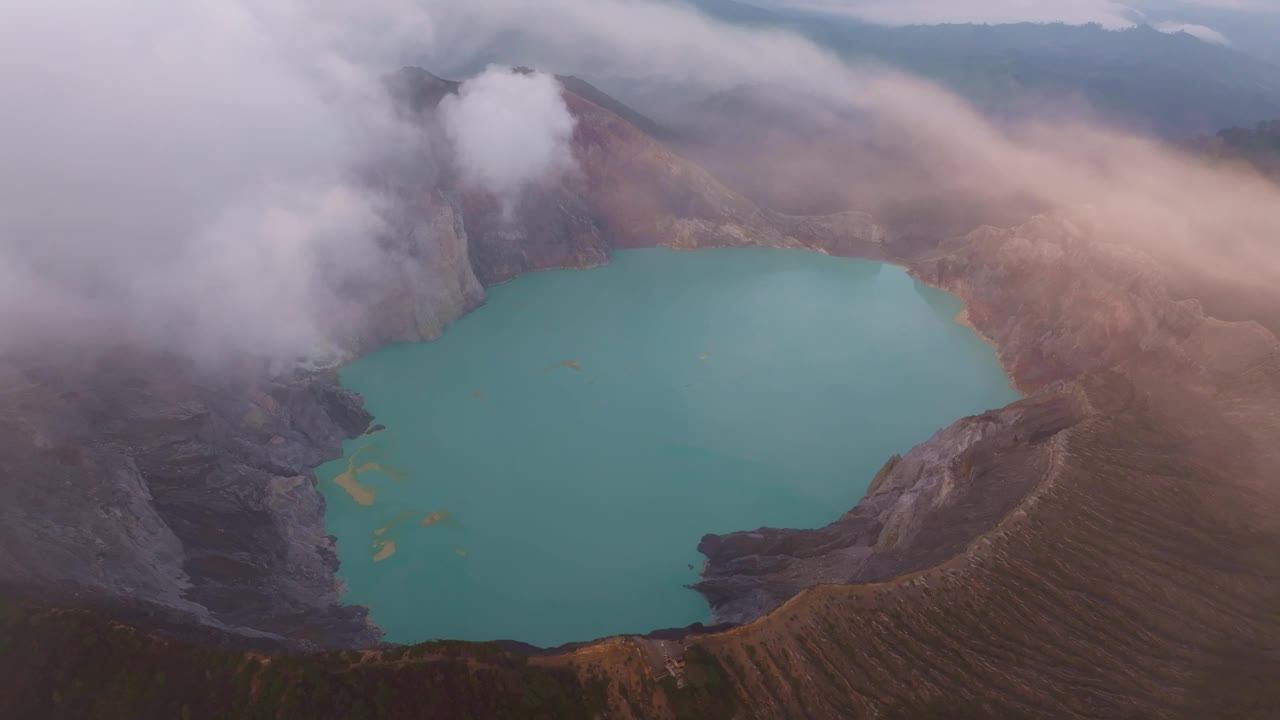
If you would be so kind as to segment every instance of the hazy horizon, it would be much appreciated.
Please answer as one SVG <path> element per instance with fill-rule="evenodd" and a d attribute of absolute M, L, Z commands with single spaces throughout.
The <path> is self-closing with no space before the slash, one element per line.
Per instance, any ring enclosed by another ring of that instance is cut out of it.
<path fill-rule="evenodd" d="M 1086 116 L 998 128 L 961 99 L 924 80 L 872 64 L 852 64 L 800 36 L 773 29 L 734 26 L 667 3 L 611 0 L 478 0 L 464 4 L 434 0 L 381 0 L 352 9 L 335 2 L 196 2 L 177 7 L 153 1 L 124 16 L 84 0 L 22 1 L 0 55 L 10 110 L 0 122 L 0 143 L 8 161 L 0 172 L 0 350 L 61 341 L 130 341 L 209 357 L 229 350 L 287 357 L 332 340 L 334 318 L 348 318 L 353 309 L 333 288 L 375 279 L 387 261 L 377 246 L 386 200 L 356 179 L 355 168 L 390 157 L 426 172 L 437 159 L 424 134 L 392 113 L 378 80 L 389 69 L 412 63 L 440 72 L 480 65 L 500 46 L 509 60 L 551 72 L 645 77 L 711 94 L 751 84 L 784 87 L 836 113 L 861 115 L 900 155 L 890 164 L 862 157 L 861 175 L 875 177 L 880 194 L 934 187 L 958 202 L 990 203 L 1015 193 L 1059 209 L 1089 208 L 1101 236 L 1121 238 L 1178 266 L 1263 286 L 1280 274 L 1267 238 L 1280 234 L 1280 190 L 1255 178 L 1208 166 L 1151 140 L 1090 123 Z M 449 154 L 466 180 L 509 197 L 543 174 L 571 171 L 572 121 L 548 77 L 510 77 L 502 70 L 475 78 L 444 109 Z M 1206 237 L 1232 244 L 1232 254 L 1204 252 Z M 77 52 L 50 55 L 49 46 L 78 47 Z"/>

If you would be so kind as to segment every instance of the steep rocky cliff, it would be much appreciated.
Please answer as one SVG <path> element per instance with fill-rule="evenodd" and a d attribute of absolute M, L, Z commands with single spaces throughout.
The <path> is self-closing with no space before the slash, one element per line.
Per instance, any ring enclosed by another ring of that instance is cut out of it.
<path fill-rule="evenodd" d="M 1004 518 L 1038 486 L 1053 462 L 1058 433 L 1079 423 L 1090 411 L 1078 388 L 1071 385 L 977 417 L 962 419 L 904 455 L 891 458 L 874 480 L 864 500 L 842 518 L 822 529 L 807 531 L 766 529 L 723 536 L 707 535 L 698 548 L 707 558 L 702 580 L 694 586 L 712 605 L 715 622 L 746 623 L 761 617 L 804 590 L 818 585 L 882 582 L 945 562 Z"/>
<path fill-rule="evenodd" d="M 369 643 L 378 634 L 366 625 L 364 609 L 340 605 L 333 540 L 324 534 L 322 498 L 315 492 L 312 468 L 332 456 L 343 438 L 363 432 L 369 420 L 357 397 L 339 390 L 332 374 L 270 378 L 258 369 L 208 373 L 171 358 L 137 355 L 122 351 L 88 361 L 43 359 L 38 370 L 8 373 L 0 416 L 0 505 L 0 580 L 38 596 L 138 612 L 167 608 L 189 616 L 188 621 L 230 629 L 248 636 L 286 638 L 328 646 Z"/>
<path fill-rule="evenodd" d="M 709 599 L 718 621 L 748 622 L 775 608 L 805 588 L 828 583 L 875 583 L 931 567 L 961 553 L 970 542 L 996 527 L 1041 486 L 1065 439 L 1061 434 L 1100 413 L 1080 385 L 1115 372 L 1130 377 L 1173 377 L 1203 393 L 1202 402 L 1214 402 L 1214 379 L 1246 369 L 1250 363 L 1271 361 L 1276 338 L 1255 323 L 1224 323 L 1205 317 L 1197 302 L 1171 298 L 1159 268 L 1140 253 L 1095 240 L 1080 218 L 1044 215 L 1012 229 L 982 228 L 912 259 L 908 267 L 916 277 L 963 297 L 969 323 L 993 343 L 1012 381 L 1031 396 L 1002 410 L 963 419 L 884 467 L 859 506 L 832 525 L 816 531 L 764 530 L 704 538 L 700 548 L 708 558 L 702 581 L 695 586 Z"/>

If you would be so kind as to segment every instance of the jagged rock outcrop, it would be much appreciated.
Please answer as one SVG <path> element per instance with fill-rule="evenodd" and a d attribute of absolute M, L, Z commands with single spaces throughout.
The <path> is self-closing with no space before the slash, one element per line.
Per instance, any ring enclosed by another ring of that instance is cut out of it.
<path fill-rule="evenodd" d="M 41 369 L 7 373 L 0 423 L 0 580 L 36 592 L 92 605 L 161 605 L 189 614 L 192 621 L 246 634 L 327 646 L 363 645 L 378 637 L 361 608 L 340 605 L 333 540 L 324 534 L 323 501 L 315 490 L 312 467 L 341 453 L 341 440 L 364 431 L 370 421 L 357 397 L 338 388 L 332 373 L 270 379 L 257 368 L 205 371 L 179 360 L 120 352 L 88 360 L 43 358 Z"/>
<path fill-rule="evenodd" d="M 818 585 L 882 582 L 939 564 L 962 552 L 967 544 L 995 526 L 1035 489 L 1052 464 L 1057 433 L 1080 422 L 1091 411 L 1076 386 L 1067 386 L 979 416 L 962 419 L 902 456 L 895 456 L 882 469 L 857 507 L 835 522 L 819 530 L 760 530 L 722 536 L 706 535 L 698 549 L 708 558 L 702 579 L 694 586 L 712 605 L 715 622 L 746 623 L 763 616 L 802 591 Z"/>
<path fill-rule="evenodd" d="M 383 240 L 384 252 L 379 281 L 370 287 L 352 289 L 348 294 L 358 309 L 351 326 L 344 329 L 343 348 L 349 354 L 360 355 L 389 344 L 436 339 L 448 325 L 484 302 L 485 294 L 473 266 L 468 231 L 459 209 L 442 193 L 428 186 L 410 185 L 396 187 L 397 200 L 388 211 L 388 236 Z"/>
<path fill-rule="evenodd" d="M 765 529 L 704 538 L 699 548 L 707 557 L 702 581 L 693 586 L 708 598 L 717 621 L 742 623 L 755 620 L 810 587 L 821 584 L 882 582 L 939 564 L 962 553 L 966 545 L 996 527 L 1043 483 L 1061 432 L 1098 413 L 1084 398 L 1079 382 L 1110 373 L 1159 378 L 1173 377 L 1205 394 L 1201 402 L 1211 402 L 1220 382 L 1276 357 L 1276 338 L 1256 323 L 1224 323 L 1206 317 L 1196 301 L 1172 299 L 1160 269 L 1144 254 L 1095 239 L 1086 225 L 1059 215 L 1038 217 L 1014 229 L 981 228 L 910 261 L 911 274 L 964 298 L 970 323 L 994 344 L 1010 378 L 1031 397 L 1000 410 L 960 421 L 886 466 L 856 509 L 825 528 L 810 531 Z"/>

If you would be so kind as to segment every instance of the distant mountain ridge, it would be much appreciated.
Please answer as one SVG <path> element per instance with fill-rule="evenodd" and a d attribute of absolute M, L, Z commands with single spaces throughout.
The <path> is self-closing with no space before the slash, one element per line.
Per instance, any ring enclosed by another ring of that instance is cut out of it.
<path fill-rule="evenodd" d="M 1211 133 L 1223 127 L 1248 126 L 1280 116 L 1280 67 L 1230 47 L 1206 43 L 1185 34 L 1161 32 L 1145 25 L 1123 30 L 1107 30 L 1097 25 L 1036 24 L 961 24 L 888 27 L 835 17 L 766 9 L 730 0 L 690 0 L 690 4 L 712 17 L 739 24 L 790 29 L 847 58 L 877 60 L 921 75 L 954 90 L 996 117 L 1034 113 L 1038 104 L 1064 102 L 1090 105 L 1107 121 L 1169 137 L 1187 138 Z"/>
<path fill-rule="evenodd" d="M 1192 144 L 1198 151 L 1218 161 L 1241 163 L 1280 183 L 1280 119 L 1261 123 L 1251 128 L 1231 128 L 1222 130 L 1210 137 L 1201 138 Z"/>

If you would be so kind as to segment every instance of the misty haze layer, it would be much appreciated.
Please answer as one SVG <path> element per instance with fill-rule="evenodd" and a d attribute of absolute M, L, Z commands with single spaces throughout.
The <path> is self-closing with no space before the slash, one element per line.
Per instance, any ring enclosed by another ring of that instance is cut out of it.
<path fill-rule="evenodd" d="M 403 60 L 402 47 L 430 45 L 430 17 L 412 1 L 382 0 L 351 9 L 339 3 L 265 2 L 136 3 L 127 11 L 81 0 L 12 3 L 5 11 L 6 42 L 0 45 L 6 111 L 0 145 L 6 161 L 0 184 L 0 351 L 29 351 L 34 343 L 136 343 L 208 357 L 231 351 L 288 358 L 328 342 L 333 329 L 359 318 L 339 288 L 375 282 L 384 262 L 374 241 L 383 231 L 383 200 L 353 178 L 358 168 L 382 162 L 426 166 L 433 162 L 424 134 L 393 119 L 380 79 Z M 552 78 L 494 71 L 467 85 L 446 116 L 466 179 L 506 197 L 548 172 L 572 166 L 566 143 L 573 126 Z"/>
<path fill-rule="evenodd" d="M 514 202 L 524 186 L 569 170 L 574 164 L 569 143 L 575 123 L 561 95 L 562 89 L 554 78 L 544 74 L 512 72 L 510 68 L 492 67 L 480 75 L 463 83 L 457 96 L 446 97 L 440 107 L 446 133 L 455 146 L 464 183 L 488 190 L 507 203 Z"/>
<path fill-rule="evenodd" d="M 848 19 L 893 26 L 962 23 L 994 24 L 1034 22 L 1038 23 L 1097 24 L 1112 30 L 1147 24 L 1163 32 L 1173 33 L 1184 32 L 1206 42 L 1221 44 L 1235 44 L 1232 38 L 1238 38 L 1242 45 L 1272 59 L 1276 57 L 1266 46 L 1266 33 L 1280 32 L 1280 3 L 1269 0 L 975 0 L 968 2 L 954 2 L 950 0 L 759 0 L 751 4 L 772 10 Z M 694 4 L 716 5 L 719 0 L 693 0 Z"/>
<path fill-rule="evenodd" d="M 384 201 L 353 180 L 353 168 L 382 156 L 424 166 L 433 162 L 422 133 L 395 120 L 385 107 L 378 77 L 409 60 L 443 73 L 498 60 L 559 72 L 642 77 L 714 94 L 742 86 L 782 87 L 806 101 L 796 107 L 858 119 L 890 153 L 852 154 L 839 174 L 817 165 L 810 174 L 853 186 L 848 175 L 875 179 L 849 206 L 875 209 L 896 192 L 944 192 L 951 202 L 996 206 L 1015 196 L 1027 206 L 1089 208 L 1081 214 L 1107 238 L 1133 243 L 1187 270 L 1231 278 L 1246 287 L 1271 287 L 1280 273 L 1269 241 L 1280 234 L 1280 192 L 1252 176 L 1205 166 L 1155 143 L 1080 123 L 996 129 L 962 101 L 925 82 L 876 67 L 853 67 L 801 38 L 781 31 L 726 26 L 694 11 L 663 3 L 610 0 L 383 0 L 349 8 L 335 2 L 140 2 L 124 13 L 82 0 L 22 1 L 5 9 L 6 42 L 0 44 L 6 110 L 0 147 L 6 158 L 0 185 L 0 351 L 27 351 L 39 340 L 131 341 L 206 355 L 218 350 L 292 356 L 330 339 L 332 326 L 359 317 L 339 289 L 376 283 L 383 262 L 377 246 Z M 483 74 L 445 104 L 443 118 L 464 179 L 501 197 L 567 167 L 572 123 L 548 77 Z M 788 157 L 771 157 L 757 172 L 785 169 Z"/>
<path fill-rule="evenodd" d="M 6 109 L 0 149 L 6 160 L 0 183 L 0 347 L 8 350 L 32 334 L 62 341 L 83 334 L 187 347 L 202 352 L 225 347 L 269 353 L 295 350 L 316 340 L 316 312 L 327 303 L 322 265 L 359 262 L 377 225 L 372 200 L 343 176 L 367 143 L 385 136 L 383 109 L 373 104 L 354 61 L 326 43 L 287 45 L 279 39 L 286 25 L 299 38 L 321 33 L 315 15 L 298 4 L 275 2 L 259 10 L 241 2 L 135 3 L 128 13 L 110 3 L 23 0 L 5 9 L 6 40 L 0 46 Z"/>
<path fill-rule="evenodd" d="M 584 67 L 601 76 L 662 78 L 712 94 L 745 86 L 784 88 L 798 100 L 791 105 L 795 113 L 825 111 L 835 118 L 854 117 L 873 133 L 880 152 L 844 158 L 844 171 L 875 186 L 866 199 L 849 198 L 852 207 L 872 207 L 896 193 L 944 194 L 949 202 L 997 206 L 1017 197 L 1018 206 L 1073 209 L 1105 239 L 1135 244 L 1178 269 L 1258 289 L 1273 288 L 1279 269 L 1270 242 L 1280 234 L 1280 191 L 1252 174 L 1212 167 L 1158 143 L 1091 124 L 1082 119 L 997 128 L 962 101 L 928 83 L 883 68 L 850 65 L 797 36 L 780 31 L 727 25 L 686 9 L 660 3 L 564 0 L 482 0 L 470 3 L 426 2 L 438 35 L 452 40 L 425 48 L 423 61 L 436 68 L 469 67 L 498 48 L 547 70 L 568 73 Z M 773 172 L 787 165 L 788 157 L 772 155 L 756 171 Z M 849 182 L 849 177 L 814 167 L 834 183 Z"/>

